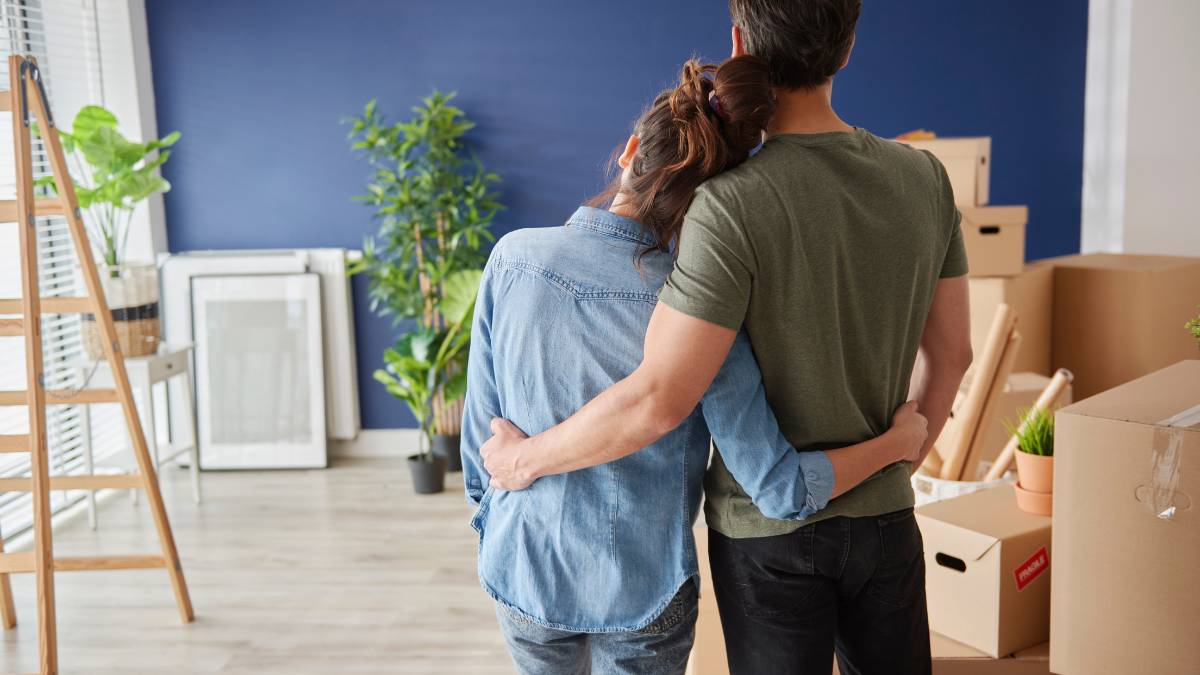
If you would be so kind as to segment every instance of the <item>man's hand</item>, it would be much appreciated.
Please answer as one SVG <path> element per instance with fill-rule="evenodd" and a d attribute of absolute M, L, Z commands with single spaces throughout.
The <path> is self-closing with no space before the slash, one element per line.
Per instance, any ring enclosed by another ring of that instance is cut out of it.
<path fill-rule="evenodd" d="M 922 450 L 928 437 L 928 419 L 918 412 L 918 404 L 914 401 L 909 401 L 898 408 L 894 414 L 891 428 L 885 433 L 895 436 L 899 441 L 897 446 L 901 452 L 898 459 L 915 463 L 920 459 Z"/>
<path fill-rule="evenodd" d="M 537 477 L 524 472 L 520 464 L 523 447 L 529 438 L 522 431 L 510 422 L 501 418 L 493 418 L 490 425 L 493 436 L 481 446 L 480 451 L 483 458 L 485 467 L 490 476 L 490 485 L 498 490 L 507 490 L 512 491 L 524 489 L 530 486 Z"/>

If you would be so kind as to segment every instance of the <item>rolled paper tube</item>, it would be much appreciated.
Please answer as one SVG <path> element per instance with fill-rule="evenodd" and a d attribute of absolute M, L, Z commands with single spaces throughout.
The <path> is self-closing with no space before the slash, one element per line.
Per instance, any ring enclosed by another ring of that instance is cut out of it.
<path fill-rule="evenodd" d="M 1016 360 L 1022 340 L 1022 335 L 1018 330 L 1014 330 L 1003 353 L 1001 361 L 994 376 L 978 420 L 972 432 L 970 441 L 965 444 L 966 450 L 962 455 L 962 463 L 955 480 L 969 480 L 975 477 L 965 475 L 967 468 L 972 466 L 981 451 L 980 447 L 987 435 L 986 430 L 990 428 L 996 412 L 996 403 L 1004 391 Z"/>
<path fill-rule="evenodd" d="M 1016 314 L 1009 305 L 1001 303 L 997 308 L 982 354 L 975 367 L 975 375 L 960 412 L 956 414 L 957 431 L 954 441 L 942 456 L 944 460 L 940 477 L 947 480 L 957 480 L 979 423 L 997 371 L 1000 365 L 1016 322 Z"/>
<path fill-rule="evenodd" d="M 1019 435 L 1023 432 L 1033 414 L 1038 411 L 1049 410 L 1057 401 L 1065 389 L 1073 380 L 1073 374 L 1068 370 L 1060 368 L 1055 374 L 1026 416 L 1022 419 L 1017 431 L 1010 439 L 986 475 L 985 480 L 996 480 L 1002 477 L 1012 462 L 1017 451 Z"/>

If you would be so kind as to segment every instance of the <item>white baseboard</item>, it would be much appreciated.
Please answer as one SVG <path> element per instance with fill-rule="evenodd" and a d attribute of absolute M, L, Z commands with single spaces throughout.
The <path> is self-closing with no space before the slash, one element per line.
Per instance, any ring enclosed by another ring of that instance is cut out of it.
<path fill-rule="evenodd" d="M 406 457 L 417 452 L 418 448 L 419 431 L 415 429 L 363 429 L 354 440 L 330 440 L 329 453 L 331 457 L 386 457 L 393 458 Z"/>

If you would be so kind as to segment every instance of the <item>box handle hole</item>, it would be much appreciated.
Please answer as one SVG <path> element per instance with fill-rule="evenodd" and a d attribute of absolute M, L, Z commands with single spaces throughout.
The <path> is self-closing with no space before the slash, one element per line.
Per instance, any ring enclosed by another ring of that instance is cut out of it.
<path fill-rule="evenodd" d="M 942 553 L 937 553 L 935 556 L 935 560 L 939 565 L 961 572 L 965 572 L 966 568 L 965 562 L 959 558 Z"/>
<path fill-rule="evenodd" d="M 985 235 L 995 235 L 1000 233 L 1000 226 L 981 226 L 979 229 L 980 234 Z"/>

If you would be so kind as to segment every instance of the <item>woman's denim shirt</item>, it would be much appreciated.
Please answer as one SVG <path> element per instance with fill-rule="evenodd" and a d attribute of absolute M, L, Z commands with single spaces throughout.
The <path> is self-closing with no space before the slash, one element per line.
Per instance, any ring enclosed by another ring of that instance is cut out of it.
<path fill-rule="evenodd" d="M 570 631 L 597 632 L 637 630 L 653 622 L 685 581 L 698 575 L 692 529 L 699 506 L 712 437 L 728 467 L 765 516 L 801 520 L 824 507 L 833 491 L 833 469 L 822 452 L 797 452 L 786 442 L 766 401 L 761 375 L 746 334 L 740 334 L 716 379 L 696 410 L 675 430 L 634 454 L 601 466 L 541 478 L 524 491 L 493 491 L 479 453 L 493 417 L 504 417 L 532 436 L 560 422 L 640 365 L 645 334 L 659 290 L 672 266 L 672 256 L 655 251 L 640 257 L 649 235 L 638 222 L 598 209 L 583 207 L 562 227 L 519 230 L 497 243 L 485 270 L 474 317 L 461 445 L 467 496 L 479 506 L 472 524 L 480 532 L 479 576 L 486 590 L 499 602 L 538 624 Z"/>

